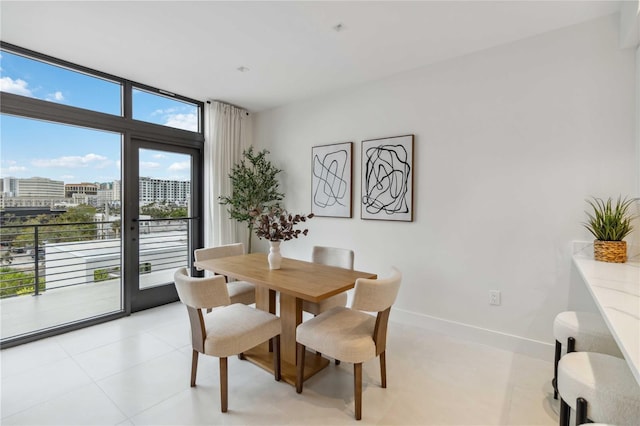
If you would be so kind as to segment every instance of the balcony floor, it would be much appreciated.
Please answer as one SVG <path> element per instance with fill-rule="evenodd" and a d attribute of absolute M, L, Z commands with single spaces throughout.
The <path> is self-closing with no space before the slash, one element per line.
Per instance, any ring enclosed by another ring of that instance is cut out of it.
<path fill-rule="evenodd" d="M 0 351 L 2 371 L 1 420 L 2 425 L 188 425 L 211 424 L 354 424 L 352 364 L 331 365 L 305 383 L 304 392 L 298 395 L 290 385 L 274 381 L 272 376 L 254 365 L 235 357 L 229 358 L 229 413 L 219 412 L 218 359 L 201 355 L 196 388 L 189 388 L 191 354 L 188 314 L 180 303 L 173 303 L 110 322 Z M 388 389 L 380 389 L 379 366 L 377 359 L 365 363 L 363 370 L 363 424 L 416 425 L 517 425 L 556 425 L 558 405 L 552 398 L 552 362 L 457 339 L 441 334 L 393 322 L 393 313 L 388 332 L 387 360 Z"/>
<path fill-rule="evenodd" d="M 121 310 L 121 297 L 120 280 L 110 280 L 102 282 L 51 289 L 46 291 L 37 296 L 31 295 L 26 295 L 0 299 L 0 316 L 2 323 L 0 327 L 0 335 L 3 339 L 84 319 L 119 311 Z"/>

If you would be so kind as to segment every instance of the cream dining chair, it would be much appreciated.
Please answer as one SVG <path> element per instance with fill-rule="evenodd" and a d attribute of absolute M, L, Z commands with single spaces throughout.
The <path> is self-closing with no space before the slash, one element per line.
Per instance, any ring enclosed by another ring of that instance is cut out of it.
<path fill-rule="evenodd" d="M 279 381 L 281 377 L 280 348 L 281 320 L 277 316 L 239 303 L 230 304 L 228 289 L 223 276 L 201 278 L 189 277 L 186 268 L 180 268 L 174 274 L 174 281 L 181 302 L 186 305 L 191 325 L 192 349 L 191 388 L 196 385 L 198 358 L 200 353 L 219 357 L 220 379 L 221 411 L 227 412 L 228 398 L 227 358 L 231 355 L 238 355 L 266 341 L 271 341 L 274 351 L 274 380 Z M 202 309 L 213 309 L 208 313 L 203 313 Z"/>
<path fill-rule="evenodd" d="M 351 250 L 340 248 L 318 246 L 314 246 L 312 253 L 312 262 L 332 266 L 353 270 L 354 260 L 354 252 Z M 334 307 L 341 306 L 346 306 L 347 302 L 347 293 L 344 292 L 317 303 L 308 301 L 303 301 L 303 311 L 308 312 L 312 314 L 317 315 Z"/>
<path fill-rule="evenodd" d="M 356 420 L 361 420 L 362 404 L 362 363 L 378 356 L 380 360 L 381 386 L 386 389 L 386 341 L 387 327 L 390 310 L 396 298 L 403 275 L 394 267 L 390 277 L 382 279 L 367 279 L 361 278 L 356 281 L 354 296 L 351 307 L 335 307 L 313 318 L 298 325 L 296 333 L 297 347 L 297 363 L 296 392 L 301 393 L 303 388 L 305 351 L 307 347 L 342 361 L 354 363 L 354 386 L 355 416 Z M 365 312 L 377 312 L 376 317 Z"/>
<path fill-rule="evenodd" d="M 224 257 L 240 255 L 244 254 L 244 245 L 241 243 L 237 243 L 219 246 L 199 249 L 194 250 L 195 261 L 202 261 Z M 248 305 L 255 303 L 255 286 L 249 282 L 243 281 L 231 281 L 226 277 L 231 304 L 236 303 L 240 303 Z M 199 268 L 197 270 L 203 270 Z"/>

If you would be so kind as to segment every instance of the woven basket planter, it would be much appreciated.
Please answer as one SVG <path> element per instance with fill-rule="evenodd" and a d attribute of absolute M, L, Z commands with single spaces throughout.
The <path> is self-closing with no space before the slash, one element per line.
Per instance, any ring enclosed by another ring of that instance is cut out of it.
<path fill-rule="evenodd" d="M 627 246 L 626 241 L 610 241 L 594 240 L 594 260 L 600 261 L 618 263 L 624 263 L 627 259 Z"/>

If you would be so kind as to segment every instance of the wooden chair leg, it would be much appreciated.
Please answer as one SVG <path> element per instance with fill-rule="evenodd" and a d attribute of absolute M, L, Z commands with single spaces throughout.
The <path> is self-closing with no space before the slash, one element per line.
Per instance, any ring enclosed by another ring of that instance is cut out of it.
<path fill-rule="evenodd" d="M 559 426 L 569 426 L 570 416 L 570 409 L 567 403 L 561 397 L 560 400 L 560 407 Z"/>
<path fill-rule="evenodd" d="M 354 391 L 355 413 L 355 420 L 361 420 L 362 402 L 362 363 L 355 363 L 354 366 Z"/>
<path fill-rule="evenodd" d="M 221 412 L 227 412 L 228 406 L 228 388 L 227 365 L 227 357 L 220 357 L 220 384 L 221 406 Z"/>
<path fill-rule="evenodd" d="M 576 425 L 581 425 L 587 423 L 588 423 L 587 414 L 587 401 L 583 398 L 579 397 L 576 401 Z"/>
<path fill-rule="evenodd" d="M 302 393 L 303 387 L 304 376 L 304 372 L 305 356 L 306 350 L 305 346 L 299 343 L 296 343 L 297 351 L 297 363 L 296 386 L 296 393 Z"/>
<path fill-rule="evenodd" d="M 556 339 L 555 346 L 554 371 L 554 375 L 553 377 L 552 384 L 554 391 L 554 399 L 557 400 L 558 398 L 557 384 L 558 364 L 561 356 L 561 352 L 562 344 L 558 341 Z"/>
<path fill-rule="evenodd" d="M 274 357 L 273 355 L 274 363 L 274 376 L 276 381 L 281 381 L 281 365 L 280 342 L 280 335 L 278 335 L 273 337 Z"/>
<path fill-rule="evenodd" d="M 380 360 L 381 384 L 382 389 L 387 387 L 386 378 L 386 352 L 382 351 L 379 356 Z"/>
<path fill-rule="evenodd" d="M 198 358 L 199 354 L 198 351 L 194 350 L 192 352 L 192 356 L 191 377 L 191 381 L 190 385 L 191 387 L 195 387 L 196 383 L 196 379 L 198 362 Z"/>

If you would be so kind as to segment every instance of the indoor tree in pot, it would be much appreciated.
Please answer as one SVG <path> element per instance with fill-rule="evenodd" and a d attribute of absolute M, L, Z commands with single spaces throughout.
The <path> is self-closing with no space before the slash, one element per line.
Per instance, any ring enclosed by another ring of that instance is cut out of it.
<path fill-rule="evenodd" d="M 585 212 L 588 217 L 588 221 L 583 224 L 596 239 L 594 242 L 594 256 L 595 260 L 608 262 L 623 263 L 627 261 L 627 244 L 623 239 L 633 231 L 631 223 L 633 216 L 629 213 L 629 209 L 634 199 L 628 200 L 619 196 L 614 205 L 612 198 L 605 200 L 593 196 L 592 199 L 587 201 L 592 208 L 593 212 Z"/>
<path fill-rule="evenodd" d="M 300 235 L 306 236 L 308 233 L 308 229 L 301 230 L 295 228 L 298 224 L 314 217 L 313 213 L 306 215 L 288 213 L 287 211 L 279 207 L 272 207 L 264 211 L 255 210 L 250 213 L 253 218 L 255 232 L 259 239 L 266 238 L 270 243 L 270 251 L 268 257 L 270 269 L 280 269 L 281 264 L 280 241 L 287 241 L 296 238 Z"/>
<path fill-rule="evenodd" d="M 251 213 L 257 211 L 261 211 L 273 206 L 277 206 L 279 201 L 283 200 L 284 194 L 278 191 L 279 184 L 277 180 L 277 175 L 281 170 L 272 165 L 266 157 L 269 151 L 265 150 L 255 153 L 252 146 L 243 151 L 243 160 L 234 166 L 229 176 L 232 182 L 232 194 L 228 196 L 223 196 L 219 198 L 221 204 L 228 206 L 228 212 L 231 218 L 239 222 L 247 222 L 249 232 L 247 250 L 251 253 L 251 235 L 253 231 L 254 219 Z"/>

